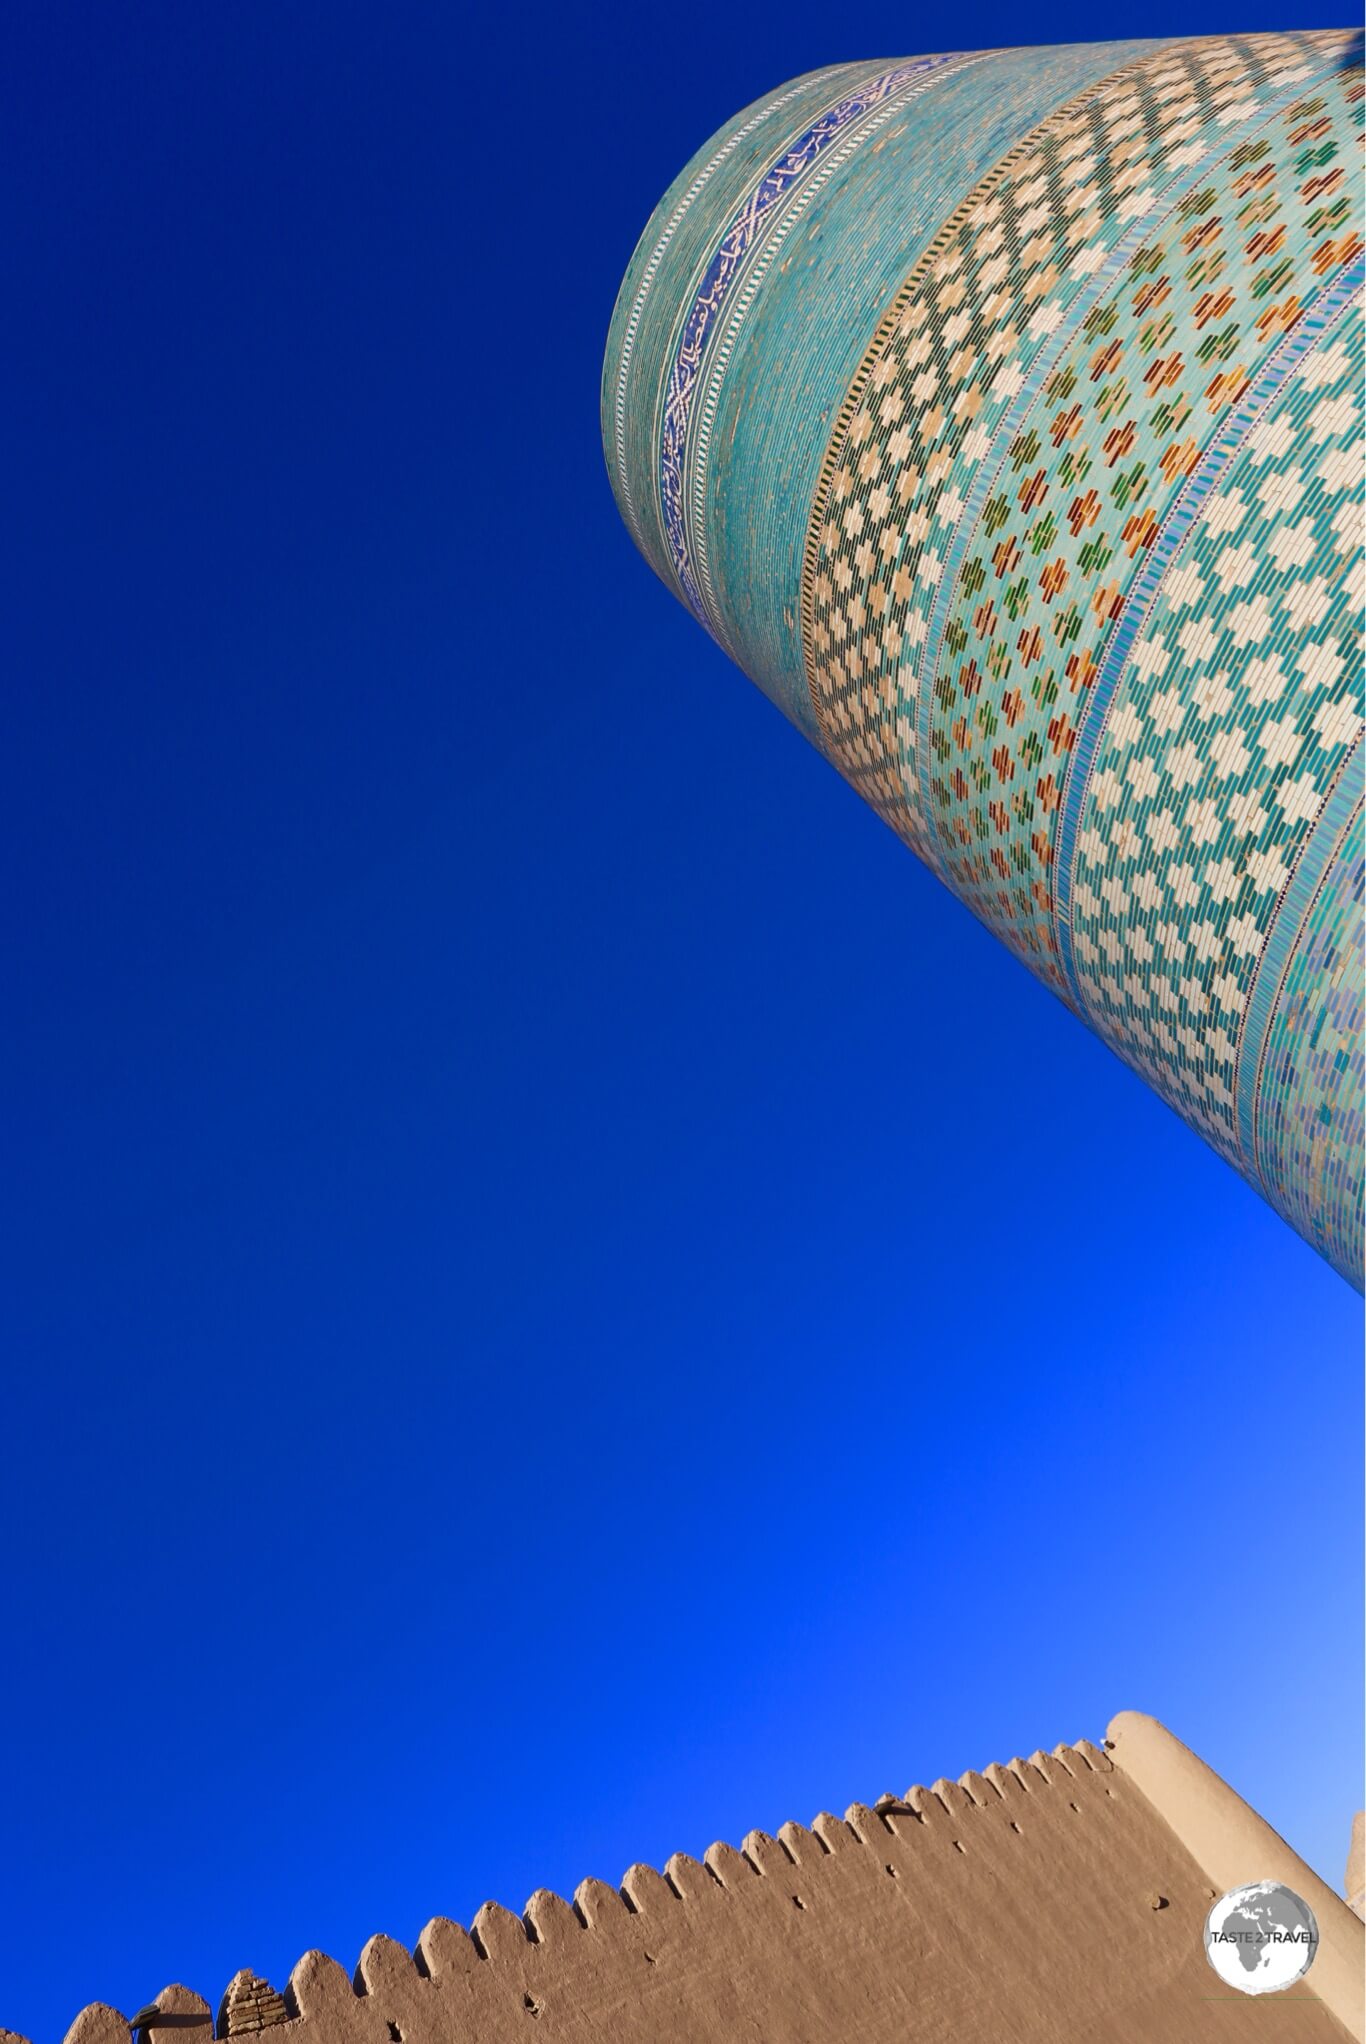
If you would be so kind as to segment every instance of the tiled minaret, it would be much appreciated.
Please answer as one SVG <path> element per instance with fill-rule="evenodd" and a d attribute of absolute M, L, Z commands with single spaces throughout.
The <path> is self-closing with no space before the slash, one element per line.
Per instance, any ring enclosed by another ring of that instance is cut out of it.
<path fill-rule="evenodd" d="M 953 54 L 830 67 L 773 92 L 706 143 L 661 201 L 631 261 L 612 322 L 603 382 L 604 446 L 621 511 L 647 560 L 728 652 L 949 887 L 1353 1282 L 1362 1283 L 1362 78 L 1358 38 L 1326 32 Z"/>

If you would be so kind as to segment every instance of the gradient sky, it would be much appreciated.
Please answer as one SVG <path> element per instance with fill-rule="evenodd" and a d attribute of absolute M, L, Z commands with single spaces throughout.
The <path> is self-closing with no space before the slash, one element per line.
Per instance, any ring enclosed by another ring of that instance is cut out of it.
<path fill-rule="evenodd" d="M 1361 1404 L 1358 1301 L 1255 1195 L 977 926 L 716 650 L 637 558 L 612 504 L 597 438 L 598 366 L 616 286 L 653 203 L 692 150 L 745 101 L 818 63 L 944 47 L 1318 24 L 1303 0 L 1013 7 L 963 0 L 937 18 L 892 6 L 486 8 L 472 30 L 447 6 L 70 7 L 27 0 L 9 17 L 0 136 L 8 253 L 3 1067 L 4 1641 L 0 2021 L 50 2044 L 91 1998 L 130 2009 L 176 1978 L 214 1998 L 242 1964 L 282 1981 L 310 1945 L 353 1964 L 364 1939 L 598 1875 L 1086 1735 L 1124 1706 L 1162 1716 L 1338 1886 L 1359 1785 Z"/>

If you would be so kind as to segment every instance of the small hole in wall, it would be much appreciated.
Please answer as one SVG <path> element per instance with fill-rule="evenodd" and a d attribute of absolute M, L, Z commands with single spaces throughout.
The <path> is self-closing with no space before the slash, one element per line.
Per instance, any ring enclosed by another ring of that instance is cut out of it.
<path fill-rule="evenodd" d="M 542 2012 L 542 2004 L 529 1992 L 524 1994 L 523 2005 L 527 2013 L 534 2017 L 538 2017 Z"/>
<path fill-rule="evenodd" d="M 792 1898 L 793 1904 L 799 1910 L 805 1910 L 806 1905 L 799 1896 L 794 1894 Z"/>

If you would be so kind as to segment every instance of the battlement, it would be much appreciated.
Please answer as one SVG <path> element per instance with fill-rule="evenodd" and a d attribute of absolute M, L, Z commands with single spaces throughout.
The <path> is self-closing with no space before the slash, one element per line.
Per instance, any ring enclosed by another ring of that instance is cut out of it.
<path fill-rule="evenodd" d="M 1113 1722 L 1103 1750 L 1086 1740 L 815 1818 L 668 1860 L 661 1871 L 634 1864 L 616 1887 L 587 1878 L 569 1900 L 538 1889 L 520 1915 L 489 1901 L 466 1928 L 437 1916 L 410 1950 L 384 1934 L 369 1939 L 351 1975 L 322 1952 L 306 1952 L 281 1987 L 239 1970 L 214 2008 L 179 1984 L 134 2013 L 138 2044 L 168 2044 L 278 2032 L 281 2044 L 491 2044 L 536 2038 L 640 2044 L 727 2044 L 749 2035 L 780 2044 L 820 2044 L 849 2035 L 876 2044 L 913 2036 L 972 2044 L 1088 2036 L 1145 2044 L 1155 2035 L 1200 2044 L 1246 2037 L 1246 2003 L 1231 1993 L 1222 2001 L 1203 1954 L 1202 1929 L 1212 1899 L 1241 1878 L 1285 1878 L 1316 1910 L 1323 1943 L 1314 1969 L 1289 1995 L 1301 2001 L 1298 2035 L 1336 2039 L 1359 2034 L 1360 1921 L 1231 1791 L 1155 1721 L 1128 1712 Z M 131 2016 L 99 2003 L 79 2013 L 64 2044 L 130 2044 Z"/>

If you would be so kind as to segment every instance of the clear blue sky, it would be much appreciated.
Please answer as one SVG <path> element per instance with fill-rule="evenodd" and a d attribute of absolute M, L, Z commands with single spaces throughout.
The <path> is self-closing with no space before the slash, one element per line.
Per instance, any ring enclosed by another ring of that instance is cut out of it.
<path fill-rule="evenodd" d="M 1234 1175 L 987 937 L 728 664 L 638 560 L 612 506 L 597 439 L 599 360 L 616 285 L 653 202 L 693 148 L 744 101 L 815 64 L 929 48 L 1318 23 L 1301 1 L 1010 8 L 963 0 L 937 18 L 892 5 L 553 9 L 313 5 L 82 7 L 26 3 L 9 19 L 0 142 L 7 211 L 4 844 L 3 1597 L 0 2020 L 50 2044 L 89 1998 L 131 2007 L 178 1978 L 215 1997 L 240 1964 L 282 1979 L 312 1944 L 352 1964 L 365 1938 L 555 1887 L 1086 1734 L 1123 1706 L 1153 1710 L 1219 1768 L 1337 1884 L 1358 1788 L 1361 1410 L 1357 1300 Z"/>

